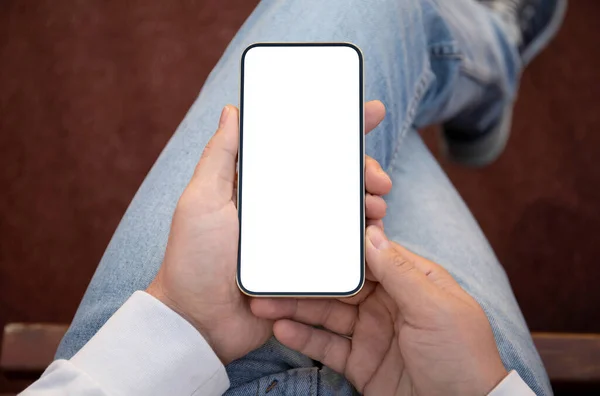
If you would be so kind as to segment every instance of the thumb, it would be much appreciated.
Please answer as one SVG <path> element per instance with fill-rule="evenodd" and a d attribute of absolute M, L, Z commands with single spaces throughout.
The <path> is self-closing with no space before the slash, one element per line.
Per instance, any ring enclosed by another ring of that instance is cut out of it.
<path fill-rule="evenodd" d="M 217 130 L 206 146 L 199 162 L 194 172 L 193 181 L 209 187 L 219 197 L 231 199 L 236 177 L 236 165 L 238 150 L 238 138 L 239 134 L 238 115 L 238 111 L 235 106 L 227 105 L 223 110 L 220 117 L 219 126 Z"/>
<path fill-rule="evenodd" d="M 405 317 L 421 314 L 437 292 L 433 284 L 429 281 L 424 273 L 416 267 L 414 261 L 400 250 L 395 248 L 388 240 L 381 228 L 374 226 L 369 226 L 366 231 L 366 261 L 373 275 L 397 304 Z"/>

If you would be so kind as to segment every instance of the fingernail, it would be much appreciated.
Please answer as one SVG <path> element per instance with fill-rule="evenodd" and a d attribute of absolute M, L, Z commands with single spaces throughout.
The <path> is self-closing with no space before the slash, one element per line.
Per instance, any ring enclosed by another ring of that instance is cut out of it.
<path fill-rule="evenodd" d="M 219 127 L 223 127 L 227 120 L 228 115 L 230 111 L 230 107 L 229 106 L 225 106 L 222 111 L 219 122 Z"/>
<path fill-rule="evenodd" d="M 369 240 L 374 247 L 379 250 L 386 250 L 389 246 L 389 242 L 386 236 L 381 228 L 374 226 L 369 226 L 367 229 L 367 236 Z"/>

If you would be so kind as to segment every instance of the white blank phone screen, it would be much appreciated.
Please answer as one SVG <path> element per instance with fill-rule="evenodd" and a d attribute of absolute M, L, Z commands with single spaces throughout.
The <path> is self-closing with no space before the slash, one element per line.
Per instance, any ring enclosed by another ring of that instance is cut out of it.
<path fill-rule="evenodd" d="M 358 50 L 349 45 L 307 46 L 258 45 L 248 49 L 242 59 L 243 86 L 241 107 L 240 188 L 241 232 L 238 281 L 243 289 L 254 294 L 351 294 L 361 286 L 363 275 L 363 225 L 362 110 L 362 60 Z"/>

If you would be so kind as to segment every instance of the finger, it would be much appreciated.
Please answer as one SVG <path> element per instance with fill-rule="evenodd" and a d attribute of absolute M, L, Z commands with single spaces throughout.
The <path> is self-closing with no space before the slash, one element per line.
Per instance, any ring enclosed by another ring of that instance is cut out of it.
<path fill-rule="evenodd" d="M 383 231 L 377 227 L 369 226 L 367 230 L 366 247 L 366 261 L 373 275 L 386 291 L 394 300 L 405 316 L 414 314 L 418 315 L 420 311 L 438 292 L 433 283 L 428 280 L 425 274 L 416 267 L 413 261 L 394 248 L 393 244 L 388 241 Z"/>
<path fill-rule="evenodd" d="M 288 320 L 281 320 L 274 323 L 273 329 L 275 337 L 284 345 L 320 362 L 324 365 L 340 373 L 344 373 L 347 360 L 350 354 L 351 348 L 351 341 L 344 337 L 299 323 Z"/>
<path fill-rule="evenodd" d="M 387 205 L 384 199 L 379 196 L 372 195 L 367 192 L 365 199 L 366 217 L 370 219 L 382 219 L 386 213 Z"/>
<path fill-rule="evenodd" d="M 373 274 L 372 273 L 370 268 L 368 267 L 367 266 L 365 276 L 368 281 L 376 282 L 377 280 Z"/>
<path fill-rule="evenodd" d="M 363 286 L 359 293 L 353 296 L 347 297 L 343 297 L 337 300 L 345 304 L 354 305 L 359 305 L 367 299 L 375 290 L 377 286 L 377 282 L 368 279 L 368 269 L 366 269 L 366 276 L 368 280 L 365 281 Z"/>
<path fill-rule="evenodd" d="M 251 302 L 251 309 L 255 316 L 266 319 L 274 320 L 286 318 L 307 324 L 322 326 L 327 329 L 338 334 L 351 335 L 354 329 L 357 315 L 357 308 L 352 305 L 343 303 L 334 299 L 253 299 Z"/>
<path fill-rule="evenodd" d="M 377 161 L 369 156 L 365 156 L 365 187 L 367 192 L 377 195 L 387 195 L 391 190 L 392 186 L 392 182 L 390 178 Z"/>
<path fill-rule="evenodd" d="M 367 134 L 373 130 L 374 128 L 378 126 L 380 122 L 384 119 L 386 111 L 385 107 L 382 102 L 378 100 L 368 101 L 370 102 L 365 103 L 365 134 Z"/>
<path fill-rule="evenodd" d="M 236 107 L 228 105 L 223 109 L 217 130 L 206 146 L 194 173 L 193 181 L 209 185 L 211 191 L 221 197 L 231 198 L 234 186 L 238 146 L 238 111 Z"/>
<path fill-rule="evenodd" d="M 367 219 L 366 223 L 367 227 L 371 226 L 375 226 L 381 228 L 379 229 L 384 230 L 384 224 L 382 220 L 380 219 Z"/>

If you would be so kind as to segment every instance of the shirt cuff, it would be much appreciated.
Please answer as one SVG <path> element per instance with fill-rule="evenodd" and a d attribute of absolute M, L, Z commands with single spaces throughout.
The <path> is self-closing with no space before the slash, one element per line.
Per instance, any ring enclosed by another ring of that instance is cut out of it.
<path fill-rule="evenodd" d="M 511 370 L 511 371 L 487 396 L 535 396 L 535 394 L 523 380 L 515 370 Z"/>
<path fill-rule="evenodd" d="M 137 291 L 129 299 L 106 323 L 97 333 L 71 360 L 72 364 L 89 375 L 107 394 L 116 395 L 220 395 L 228 389 L 229 383 L 225 368 L 211 348 L 198 331 L 188 322 L 161 302 L 145 292 Z"/>

